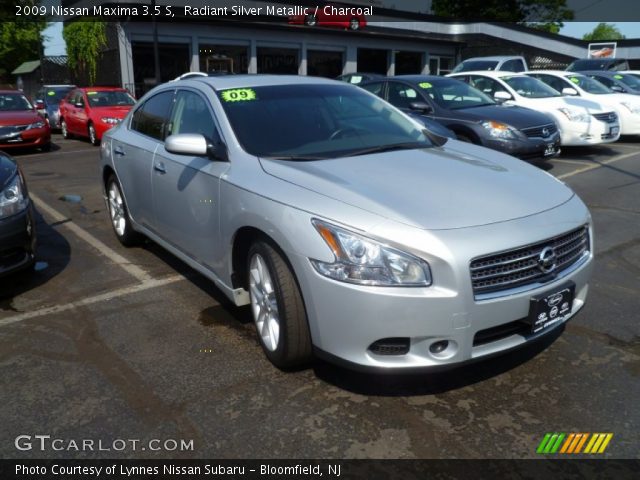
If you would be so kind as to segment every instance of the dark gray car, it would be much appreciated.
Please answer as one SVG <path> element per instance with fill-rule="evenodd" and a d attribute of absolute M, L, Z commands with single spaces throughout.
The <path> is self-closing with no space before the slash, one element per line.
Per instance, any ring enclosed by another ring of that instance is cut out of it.
<path fill-rule="evenodd" d="M 552 118 L 544 114 L 522 107 L 501 105 L 482 92 L 459 80 L 434 76 L 409 75 L 384 78 L 363 83 L 361 87 L 379 96 L 403 111 L 437 121 L 455 133 L 458 139 L 504 152 L 523 159 L 546 158 L 556 156 L 560 151 L 560 137 L 557 126 Z"/>

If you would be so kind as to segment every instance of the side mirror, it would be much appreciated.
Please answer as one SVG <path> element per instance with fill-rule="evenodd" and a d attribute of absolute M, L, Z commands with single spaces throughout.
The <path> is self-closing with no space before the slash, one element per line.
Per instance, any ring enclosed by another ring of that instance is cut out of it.
<path fill-rule="evenodd" d="M 84 108 L 84 103 L 82 102 L 78 102 L 73 105 L 77 108 Z"/>
<path fill-rule="evenodd" d="M 563 88 L 561 93 L 564 95 L 573 96 L 577 96 L 578 94 L 577 90 L 571 87 L 566 87 L 564 88 Z"/>
<path fill-rule="evenodd" d="M 165 140 L 165 148 L 168 152 L 181 155 L 202 156 L 207 156 L 213 159 L 224 161 L 229 160 L 223 143 L 214 144 L 206 139 L 205 135 L 197 134 L 176 134 L 168 136 Z"/>
<path fill-rule="evenodd" d="M 35 108 L 39 110 L 45 109 L 45 105 L 43 100 L 39 99 L 38 98 L 35 102 Z"/>
<path fill-rule="evenodd" d="M 613 85 L 609 88 L 613 91 L 619 93 L 625 93 L 625 89 L 622 87 L 618 85 Z"/>
<path fill-rule="evenodd" d="M 501 103 L 512 99 L 512 95 L 505 91 L 498 91 L 494 93 L 494 99 L 499 102 Z"/>
<path fill-rule="evenodd" d="M 424 114 L 428 114 L 433 112 L 433 108 L 428 104 L 425 102 L 416 101 L 418 102 L 412 102 L 409 104 L 409 108 L 414 111 L 419 112 Z"/>

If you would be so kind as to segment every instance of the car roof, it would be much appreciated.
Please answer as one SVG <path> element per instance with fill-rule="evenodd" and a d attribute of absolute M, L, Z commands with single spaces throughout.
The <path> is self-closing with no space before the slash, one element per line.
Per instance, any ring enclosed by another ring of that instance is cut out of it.
<path fill-rule="evenodd" d="M 423 82 L 425 81 L 427 82 L 445 80 L 455 80 L 446 78 L 448 77 L 433 75 L 396 75 L 398 76 L 387 77 L 383 77 L 387 80 L 400 80 L 415 83 Z"/>
<path fill-rule="evenodd" d="M 200 84 L 205 83 L 217 90 L 236 88 L 271 86 L 307 84 L 335 84 L 344 85 L 344 82 L 340 82 L 336 80 L 319 77 L 290 75 L 252 74 L 240 74 L 236 75 L 205 77 L 198 77 L 170 82 L 174 87 L 176 83 L 195 84 Z"/>
<path fill-rule="evenodd" d="M 71 84 L 46 84 L 41 88 L 45 89 L 54 88 L 76 88 L 76 86 Z"/>
<path fill-rule="evenodd" d="M 545 74 L 549 74 L 566 77 L 567 76 L 580 76 L 580 75 L 584 76 L 583 72 L 577 72 L 562 70 L 533 70 L 535 71 L 522 72 L 522 74 L 534 74 L 538 73 Z"/>
<path fill-rule="evenodd" d="M 447 77 L 451 77 L 454 78 L 459 76 L 470 75 L 481 75 L 489 77 L 499 78 L 503 77 L 524 76 L 524 72 L 497 71 L 491 70 L 475 70 L 477 71 L 472 71 L 458 72 L 447 75 Z M 530 71 L 526 73 L 531 73 Z"/>
<path fill-rule="evenodd" d="M 474 57 L 463 60 L 463 62 L 466 61 L 477 61 L 481 60 L 498 61 L 508 59 L 520 59 L 524 58 L 520 56 L 504 55 L 502 56 L 492 56 Z"/>
<path fill-rule="evenodd" d="M 78 89 L 85 92 L 90 91 L 126 91 L 124 88 L 120 87 L 81 87 Z"/>
<path fill-rule="evenodd" d="M 628 75 L 631 74 L 625 71 L 605 70 L 589 70 L 587 71 L 582 71 L 578 72 L 587 75 L 600 75 L 610 77 L 614 77 L 615 75 L 626 74 Z"/>

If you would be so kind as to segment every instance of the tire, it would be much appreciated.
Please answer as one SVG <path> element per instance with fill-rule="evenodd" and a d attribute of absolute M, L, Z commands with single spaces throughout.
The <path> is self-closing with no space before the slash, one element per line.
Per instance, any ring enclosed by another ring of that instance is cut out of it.
<path fill-rule="evenodd" d="M 88 125 L 88 134 L 90 143 L 95 146 L 99 146 L 100 145 L 100 141 L 97 137 L 97 136 L 94 125 L 90 122 Z"/>
<path fill-rule="evenodd" d="M 109 214 L 114 232 L 121 244 L 127 247 L 135 246 L 141 243 L 143 236 L 133 229 L 120 184 L 113 174 L 107 180 L 106 186 L 108 209 Z"/>
<path fill-rule="evenodd" d="M 360 22 L 358 18 L 354 17 L 350 19 L 349 26 L 348 28 L 353 31 L 361 29 L 360 28 Z"/>
<path fill-rule="evenodd" d="M 316 16 L 312 14 L 307 14 L 309 15 L 306 15 L 304 22 L 307 26 L 311 26 L 312 27 L 317 25 L 317 20 Z"/>
<path fill-rule="evenodd" d="M 52 146 L 51 142 L 48 143 L 40 147 L 40 150 L 43 152 L 47 152 L 51 151 Z"/>
<path fill-rule="evenodd" d="M 69 133 L 67 125 L 65 120 L 64 119 L 60 119 L 60 127 L 62 135 L 64 139 L 69 139 L 73 136 Z"/>
<path fill-rule="evenodd" d="M 283 369 L 298 367 L 310 362 L 312 355 L 311 339 L 303 300 L 296 280 L 289 266 L 280 253 L 270 244 L 259 240 L 250 247 L 248 254 L 248 264 L 247 279 L 251 302 L 251 308 L 259 341 L 268 359 L 277 367 Z"/>

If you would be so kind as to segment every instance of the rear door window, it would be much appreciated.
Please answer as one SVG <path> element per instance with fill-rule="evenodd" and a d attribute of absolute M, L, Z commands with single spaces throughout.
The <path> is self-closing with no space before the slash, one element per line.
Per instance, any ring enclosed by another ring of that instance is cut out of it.
<path fill-rule="evenodd" d="M 174 96 L 173 90 L 162 92 L 148 99 L 141 107 L 137 109 L 133 115 L 130 128 L 142 134 L 158 140 L 164 140 L 167 133 L 168 119 Z"/>

